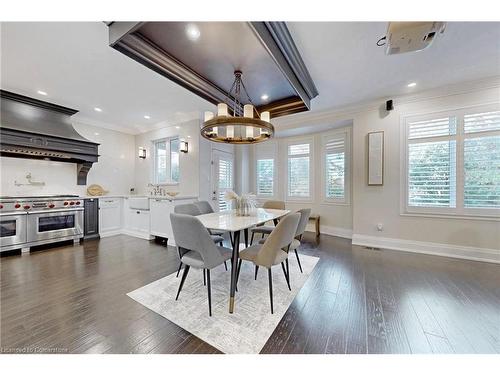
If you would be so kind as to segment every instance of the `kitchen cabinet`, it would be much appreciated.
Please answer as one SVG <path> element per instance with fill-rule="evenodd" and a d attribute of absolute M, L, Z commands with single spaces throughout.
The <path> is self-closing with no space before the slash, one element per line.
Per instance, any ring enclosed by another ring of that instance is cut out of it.
<path fill-rule="evenodd" d="M 101 237 L 105 237 L 115 235 L 120 233 L 123 227 L 122 208 L 123 203 L 123 199 L 118 197 L 119 198 L 99 198 L 99 229 Z"/>
<path fill-rule="evenodd" d="M 137 237 L 147 239 L 151 239 L 152 237 L 150 234 L 150 210 L 145 210 L 130 208 L 129 199 L 125 197 L 124 202 L 124 228 L 123 233 L 131 235 Z"/>
<path fill-rule="evenodd" d="M 99 199 L 95 198 L 91 198 L 89 199 L 84 199 L 84 240 L 90 239 L 99 238 Z"/>
<path fill-rule="evenodd" d="M 193 203 L 196 199 L 179 199 L 175 200 L 154 198 L 156 199 L 150 199 L 150 234 L 156 236 L 168 239 L 168 245 L 175 245 L 170 219 L 170 213 L 174 213 L 174 207 L 179 204 Z"/>

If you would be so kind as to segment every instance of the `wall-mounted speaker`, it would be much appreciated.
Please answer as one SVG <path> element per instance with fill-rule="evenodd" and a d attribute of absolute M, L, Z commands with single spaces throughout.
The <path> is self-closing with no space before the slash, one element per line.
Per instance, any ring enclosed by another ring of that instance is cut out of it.
<path fill-rule="evenodd" d="M 386 103 L 386 110 L 388 111 L 392 111 L 394 108 L 393 104 L 393 100 L 387 100 Z"/>

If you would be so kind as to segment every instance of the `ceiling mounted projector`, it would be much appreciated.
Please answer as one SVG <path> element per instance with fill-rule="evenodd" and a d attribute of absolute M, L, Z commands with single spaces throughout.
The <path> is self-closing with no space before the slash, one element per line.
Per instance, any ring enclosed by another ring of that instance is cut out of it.
<path fill-rule="evenodd" d="M 389 22 L 386 36 L 380 39 L 376 44 L 380 46 L 385 44 L 380 42 L 385 41 L 386 50 L 385 51 L 386 55 L 400 54 L 415 51 L 419 51 L 429 47 L 438 36 L 444 33 L 446 22 Z"/>

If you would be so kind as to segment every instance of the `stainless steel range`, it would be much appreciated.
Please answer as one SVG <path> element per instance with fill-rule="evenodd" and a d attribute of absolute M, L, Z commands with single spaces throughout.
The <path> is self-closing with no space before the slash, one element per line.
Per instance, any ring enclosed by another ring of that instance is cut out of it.
<path fill-rule="evenodd" d="M 0 197 L 0 251 L 7 251 L 17 249 L 28 251 L 30 247 L 59 241 L 72 240 L 77 243 L 83 236 L 83 200 L 77 196 L 67 195 L 56 195 L 54 196 L 14 197 Z"/>

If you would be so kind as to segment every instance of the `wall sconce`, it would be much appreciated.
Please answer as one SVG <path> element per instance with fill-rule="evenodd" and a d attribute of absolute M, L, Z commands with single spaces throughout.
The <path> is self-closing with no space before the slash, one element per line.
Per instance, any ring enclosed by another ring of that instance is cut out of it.
<path fill-rule="evenodd" d="M 142 147 L 139 147 L 138 152 L 138 157 L 142 159 L 145 159 L 146 157 L 146 148 Z"/>
<path fill-rule="evenodd" d="M 188 153 L 188 142 L 186 141 L 180 141 L 180 145 L 179 149 L 181 151 L 179 152 Z"/>

